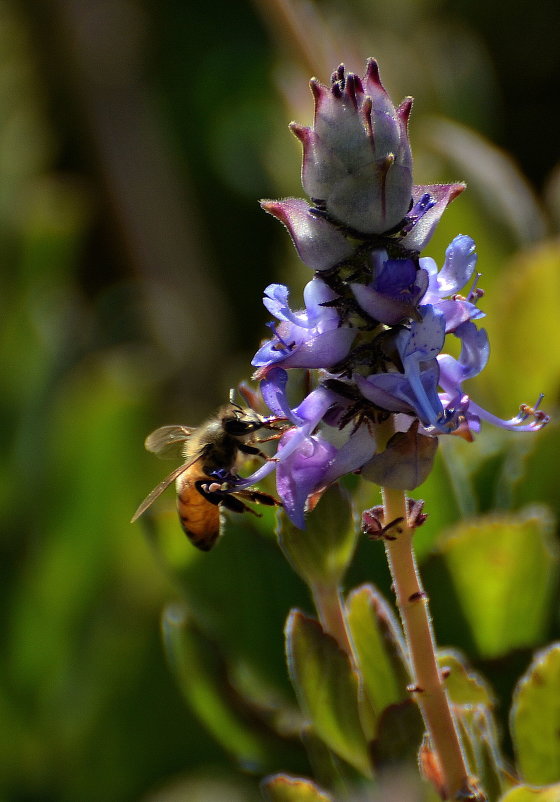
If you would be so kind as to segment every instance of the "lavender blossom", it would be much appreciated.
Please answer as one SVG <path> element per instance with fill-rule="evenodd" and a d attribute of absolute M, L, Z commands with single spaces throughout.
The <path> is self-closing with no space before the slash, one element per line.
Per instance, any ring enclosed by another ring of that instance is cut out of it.
<path fill-rule="evenodd" d="M 263 398 L 273 414 L 288 421 L 274 458 L 242 483 L 245 487 L 276 468 L 278 493 L 291 520 L 302 529 L 310 500 L 340 476 L 352 472 L 389 487 L 411 490 L 429 475 L 440 435 L 458 434 L 470 440 L 483 419 L 507 429 L 526 431 L 538 429 L 549 420 L 539 409 L 522 406 L 519 416 L 504 422 L 472 401 L 462 385 L 485 368 L 489 352 L 488 336 L 475 322 L 485 315 L 477 306 L 481 295 L 474 240 L 461 234 L 449 244 L 440 271 L 433 259 L 419 256 L 449 203 L 465 188 L 463 184 L 413 186 L 412 161 L 407 126 L 412 103 L 410 97 L 396 108 L 380 82 L 376 61 L 370 59 L 362 79 L 340 67 L 333 75 L 330 89 L 314 80 L 315 115 L 313 127 L 290 126 L 303 145 L 302 184 L 312 202 L 294 198 L 263 202 L 263 208 L 286 225 L 300 258 L 316 273 L 304 290 L 304 310 L 291 311 L 286 286 L 270 285 L 265 292 L 264 304 L 277 321 L 272 338 L 264 342 L 253 359 Z M 287 400 L 290 370 L 307 369 L 310 391 L 295 407 Z M 392 415 L 396 434 L 386 443 L 377 437 L 378 427 Z M 460 339 L 461 353 L 457 359 L 444 351 L 447 335 Z M 458 294 L 472 281 L 466 295 Z"/>
<path fill-rule="evenodd" d="M 254 356 L 252 364 L 257 367 L 269 366 L 273 364 L 281 364 L 285 367 L 314 368 L 325 367 L 338 362 L 347 356 L 356 333 L 351 327 L 341 325 L 340 315 L 335 308 L 327 305 L 337 295 L 319 278 L 315 278 L 306 285 L 304 292 L 305 309 L 294 313 L 288 305 L 289 290 L 283 285 L 269 285 L 265 291 L 264 303 L 269 312 L 277 318 L 280 322 L 274 330 L 274 338 L 264 344 Z"/>

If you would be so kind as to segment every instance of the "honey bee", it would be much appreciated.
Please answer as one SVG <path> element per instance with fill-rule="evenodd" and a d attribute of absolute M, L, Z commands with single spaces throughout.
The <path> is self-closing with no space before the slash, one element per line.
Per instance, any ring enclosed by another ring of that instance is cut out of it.
<path fill-rule="evenodd" d="M 227 482 L 231 481 L 239 453 L 258 455 L 267 460 L 266 455 L 251 443 L 256 432 L 264 428 L 276 430 L 275 420 L 267 420 L 253 410 L 239 406 L 231 401 L 199 427 L 193 428 L 181 425 L 171 425 L 158 428 L 146 438 L 145 447 L 149 451 L 163 457 L 182 452 L 185 462 L 173 471 L 145 498 L 136 511 L 130 522 L 136 521 L 153 503 L 172 482 L 176 482 L 178 515 L 183 530 L 194 546 L 204 551 L 211 550 L 220 536 L 224 508 L 241 513 L 247 511 L 258 516 L 242 499 L 271 506 L 280 505 L 279 501 L 269 494 L 250 489 L 227 490 Z"/>

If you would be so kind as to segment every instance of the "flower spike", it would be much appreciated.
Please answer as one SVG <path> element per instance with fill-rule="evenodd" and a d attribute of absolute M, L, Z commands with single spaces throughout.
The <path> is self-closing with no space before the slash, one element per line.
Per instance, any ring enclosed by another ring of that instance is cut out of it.
<path fill-rule="evenodd" d="M 441 270 L 432 258 L 420 256 L 449 203 L 465 189 L 464 183 L 413 185 L 408 125 L 413 99 L 407 98 L 396 108 L 381 81 L 376 60 L 369 59 L 362 79 L 341 65 L 333 72 L 330 87 L 313 78 L 310 84 L 315 106 L 313 126 L 290 125 L 303 147 L 302 184 L 311 201 L 295 198 L 262 201 L 262 207 L 285 225 L 300 257 L 316 273 L 304 290 L 304 309 L 292 310 L 287 286 L 272 284 L 265 291 L 264 304 L 275 319 L 272 338 L 264 342 L 253 358 L 263 397 L 272 412 L 290 423 L 281 436 L 275 458 L 245 482 L 276 469 L 278 492 L 293 523 L 303 527 L 308 501 L 343 473 L 354 472 L 389 487 L 410 489 L 425 479 L 431 468 L 440 436 L 452 434 L 471 441 L 482 420 L 514 431 L 534 431 L 547 424 L 548 416 L 538 407 L 521 406 L 518 416 L 504 421 L 474 403 L 463 384 L 483 371 L 489 356 L 488 335 L 476 323 L 485 314 L 477 305 L 484 292 L 478 288 L 477 255 L 474 241 L 467 235 L 457 235 L 447 248 Z M 310 381 L 308 393 L 295 407 L 288 401 L 291 369 L 304 368 Z M 396 434 L 378 451 L 376 427 L 392 416 Z M 446 352 L 446 338 L 452 336 L 461 342 L 458 358 Z"/>

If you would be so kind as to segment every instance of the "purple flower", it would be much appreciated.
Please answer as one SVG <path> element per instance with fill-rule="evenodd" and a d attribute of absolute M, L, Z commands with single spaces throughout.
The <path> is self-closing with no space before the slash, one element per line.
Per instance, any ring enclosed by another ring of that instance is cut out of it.
<path fill-rule="evenodd" d="M 446 333 L 453 332 L 464 322 L 482 317 L 484 313 L 472 302 L 478 300 L 477 292 L 472 289 L 467 298 L 459 297 L 447 298 L 457 294 L 471 278 L 474 272 L 477 260 L 474 241 L 466 235 L 458 235 L 450 244 L 446 250 L 444 265 L 438 274 L 437 265 L 433 259 L 426 257 L 420 259 L 420 265 L 427 273 L 429 277 L 428 289 L 423 299 L 424 303 L 433 304 L 437 310 L 444 314 L 446 322 Z"/>
<path fill-rule="evenodd" d="M 370 59 L 362 79 L 340 67 L 332 76 L 330 88 L 312 80 L 315 110 L 313 127 L 290 126 L 303 145 L 302 184 L 311 201 L 294 198 L 262 202 L 263 208 L 286 225 L 300 258 L 317 274 L 304 290 L 305 309 L 291 311 L 286 287 L 274 284 L 266 289 L 264 304 L 277 321 L 273 338 L 263 344 L 253 359 L 263 398 L 273 414 L 289 423 L 279 439 L 277 455 L 242 483 L 250 483 L 276 469 L 278 492 L 292 521 L 302 528 L 309 499 L 345 473 L 360 471 L 366 479 L 391 487 L 411 490 L 427 478 L 442 434 L 459 434 L 470 440 L 483 418 L 503 428 L 524 431 L 538 429 L 549 420 L 542 411 L 522 406 L 517 417 L 503 421 L 475 404 L 464 391 L 464 382 L 480 373 L 488 362 L 488 335 L 473 322 L 483 316 L 478 303 L 475 243 L 466 235 L 458 235 L 447 248 L 441 271 L 432 258 L 419 257 L 448 205 L 466 187 L 463 183 L 414 185 L 407 127 L 412 103 L 410 97 L 396 108 L 380 81 L 376 62 Z M 312 388 L 297 406 L 291 405 L 286 392 L 290 367 L 307 369 L 306 383 Z M 392 415 L 396 434 L 378 451 L 376 444 L 376 427 Z M 458 359 L 444 352 L 446 334 L 457 337 L 462 347 Z"/>
<path fill-rule="evenodd" d="M 532 431 L 540 429 L 549 421 L 549 417 L 538 409 L 541 399 L 537 403 L 533 409 L 522 404 L 519 414 L 508 420 L 501 419 L 481 407 L 463 394 L 463 382 L 479 374 L 485 368 L 489 355 L 489 342 L 485 329 L 478 329 L 473 322 L 465 322 L 455 332 L 461 341 L 461 351 L 458 360 L 448 354 L 441 354 L 437 357 L 440 368 L 440 376 L 439 383 L 443 390 L 440 396 L 443 403 L 462 397 L 463 401 L 462 415 L 471 430 L 478 431 L 480 418 L 501 428 L 519 431 Z M 529 423 L 524 422 L 531 418 Z"/>
<path fill-rule="evenodd" d="M 360 307 L 372 318 L 382 323 L 394 325 L 406 318 L 414 317 L 416 307 L 428 287 L 428 273 L 422 269 L 418 270 L 413 259 L 389 259 L 385 251 L 375 251 L 370 256 L 373 267 L 373 280 L 367 285 L 355 282 L 349 285 Z"/>
<path fill-rule="evenodd" d="M 288 302 L 289 291 L 284 285 L 274 284 L 268 286 L 265 291 L 264 303 L 270 313 L 280 321 L 274 330 L 274 338 L 265 342 L 253 357 L 252 364 L 260 369 L 274 364 L 286 367 L 315 368 L 326 367 L 335 364 L 347 355 L 357 332 L 350 327 L 341 326 L 338 312 L 334 307 L 325 305 L 339 297 L 319 278 L 315 278 L 306 285 L 304 292 L 305 309 L 295 312 L 290 309 Z"/>
<path fill-rule="evenodd" d="M 242 482 L 244 487 L 258 481 L 276 468 L 278 494 L 290 518 L 297 527 L 304 528 L 304 515 L 309 497 L 326 487 L 341 476 L 359 470 L 372 456 L 375 450 L 375 442 L 367 426 L 347 427 L 351 431 L 341 432 L 337 444 L 328 439 L 328 432 L 339 434 L 338 430 L 325 426 L 318 432 L 318 427 L 328 414 L 329 409 L 341 399 L 321 384 L 316 388 L 294 409 L 290 408 L 286 393 L 288 375 L 285 370 L 274 367 L 269 369 L 261 383 L 261 393 L 270 410 L 279 417 L 285 418 L 294 425 L 283 433 L 273 462 L 267 463 Z"/>
<path fill-rule="evenodd" d="M 355 380 L 364 397 L 381 407 L 393 412 L 403 412 L 417 416 L 427 430 L 431 430 L 435 433 L 445 433 L 456 427 L 451 416 L 446 416 L 437 391 L 439 376 L 439 367 L 436 359 L 443 345 L 445 334 L 445 319 L 442 313 L 437 312 L 433 306 L 427 305 L 418 308 L 421 319 L 411 323 L 410 327 L 400 330 L 395 338 L 395 344 L 403 367 L 404 373 L 396 371 L 372 374 L 366 377 L 356 375 Z"/>

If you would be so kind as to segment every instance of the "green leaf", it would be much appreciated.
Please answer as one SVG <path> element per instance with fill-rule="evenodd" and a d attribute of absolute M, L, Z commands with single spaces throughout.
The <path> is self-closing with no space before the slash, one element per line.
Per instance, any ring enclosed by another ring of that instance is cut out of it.
<path fill-rule="evenodd" d="M 366 695 L 378 718 L 386 707 L 409 698 L 406 688 L 409 681 L 409 677 L 400 627 L 391 609 L 378 591 L 371 585 L 364 585 L 352 592 L 347 599 L 347 619 L 356 653 Z"/>
<path fill-rule="evenodd" d="M 458 706 L 484 705 L 490 708 L 494 706 L 493 694 L 486 680 L 469 666 L 460 652 L 452 649 L 438 650 L 437 656 L 440 669 L 450 671 L 445 681 L 446 690 L 452 703 Z"/>
<path fill-rule="evenodd" d="M 505 768 L 505 762 L 498 747 L 495 722 L 490 711 L 482 705 L 466 705 L 454 708 L 461 740 L 472 774 L 477 777 L 490 800 L 495 800 L 504 789 L 508 787 L 510 777 Z"/>
<path fill-rule="evenodd" d="M 535 785 L 546 785 L 560 780 L 560 643 L 556 643 L 536 655 L 528 670 L 517 685 L 514 695 L 511 716 L 511 731 L 520 773 L 524 780 Z"/>
<path fill-rule="evenodd" d="M 496 799 L 503 789 L 505 774 L 504 768 L 505 762 L 499 750 L 495 724 L 492 712 L 494 705 L 493 694 L 485 679 L 471 668 L 461 654 L 454 650 L 439 650 L 438 655 L 438 662 L 442 671 L 446 670 L 450 672 L 446 679 L 446 689 L 453 706 L 455 716 L 459 726 L 461 740 L 472 772 L 479 780 L 490 799 Z"/>
<path fill-rule="evenodd" d="M 333 751 L 366 776 L 372 776 L 367 743 L 360 721 L 358 698 L 359 685 L 357 675 L 351 666 L 347 654 L 340 649 L 335 639 L 325 633 L 318 622 L 294 609 L 289 615 L 286 627 L 286 641 L 289 673 L 303 712 L 311 721 L 317 734 Z"/>
<path fill-rule="evenodd" d="M 531 509 L 523 513 L 482 518 L 456 527 L 440 546 L 440 550 L 455 586 L 465 619 L 469 623 L 473 638 L 480 654 L 486 657 L 496 657 L 516 648 L 534 645 L 543 637 L 548 623 L 551 597 L 557 580 L 558 568 L 557 557 L 550 540 L 550 521 L 544 510 Z"/>
<path fill-rule="evenodd" d="M 339 484 L 333 484 L 322 496 L 314 510 L 306 518 L 306 530 L 302 531 L 292 524 L 283 510 L 279 511 L 277 532 L 279 544 L 286 558 L 295 570 L 308 585 L 316 584 L 337 586 L 342 578 L 352 558 L 356 544 L 357 532 L 349 495 Z"/>
<path fill-rule="evenodd" d="M 312 776 L 322 787 L 330 789 L 331 793 L 335 795 L 338 789 L 345 789 L 355 781 L 357 774 L 355 769 L 336 755 L 318 735 L 311 722 L 307 722 L 301 729 L 300 735 L 311 769 Z"/>
<path fill-rule="evenodd" d="M 560 784 L 556 784 L 545 787 L 536 787 L 524 785 L 513 788 L 500 798 L 497 802 L 560 802 Z"/>
<path fill-rule="evenodd" d="M 210 650 L 210 645 L 193 626 L 185 606 L 173 603 L 164 610 L 162 624 L 165 650 L 170 664 L 185 698 L 193 710 L 217 740 L 243 764 L 262 768 L 268 765 L 267 744 L 261 733 L 253 729 L 231 702 L 223 687 L 223 673 L 217 660 Z"/>
<path fill-rule="evenodd" d="M 328 794 L 320 789 L 316 784 L 307 779 L 291 777 L 285 774 L 280 774 L 264 780 L 262 786 L 264 797 L 268 802 L 333 802 L 333 798 Z"/>

